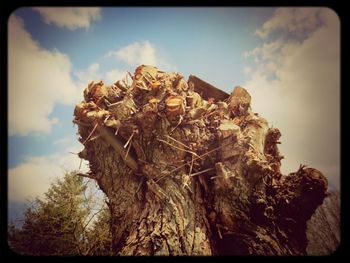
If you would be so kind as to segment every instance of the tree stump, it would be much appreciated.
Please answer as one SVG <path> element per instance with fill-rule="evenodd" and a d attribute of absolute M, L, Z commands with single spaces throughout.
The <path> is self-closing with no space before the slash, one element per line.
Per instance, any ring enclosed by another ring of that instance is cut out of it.
<path fill-rule="evenodd" d="M 142 65 L 135 70 L 132 84 L 122 86 L 120 81 L 106 88 L 102 82 L 90 83 L 84 92 L 84 101 L 76 106 L 74 122 L 78 125 L 79 140 L 86 146 L 79 156 L 89 161 L 91 171 L 83 176 L 95 179 L 102 191 L 106 194 L 111 215 L 110 225 L 113 237 L 113 253 L 119 255 L 306 255 L 306 222 L 322 202 L 327 193 L 327 181 L 320 171 L 302 166 L 294 173 L 285 176 L 280 173 L 281 157 L 277 147 L 278 140 L 281 135 L 278 129 L 270 128 L 267 121 L 250 110 L 251 97 L 244 88 L 236 87 L 229 96 L 216 90 L 213 97 L 202 80 L 200 90 L 209 92 L 203 97 L 197 91 L 195 81 L 186 82 L 180 74 L 163 72 L 154 67 Z M 215 98 L 215 94 L 219 94 L 221 98 Z"/>

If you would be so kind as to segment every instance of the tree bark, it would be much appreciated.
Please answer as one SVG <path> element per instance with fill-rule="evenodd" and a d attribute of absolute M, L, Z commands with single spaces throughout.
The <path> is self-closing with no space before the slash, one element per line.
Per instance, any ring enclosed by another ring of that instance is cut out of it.
<path fill-rule="evenodd" d="M 245 89 L 237 86 L 228 98 L 217 102 L 206 93 L 206 101 L 195 90 L 196 83 L 184 81 L 182 76 L 176 73 L 167 74 L 149 66 L 141 66 L 136 69 L 131 87 L 118 85 L 104 87 L 102 82 L 90 84 L 84 92 L 85 101 L 77 105 L 75 111 L 75 121 L 78 125 L 81 142 L 86 146 L 79 156 L 89 161 L 91 170 L 88 176 L 95 179 L 108 198 L 108 204 L 111 214 L 111 229 L 113 237 L 113 250 L 116 255 L 300 255 L 306 254 L 306 222 L 326 195 L 327 180 L 318 170 L 301 166 L 296 173 L 284 177 L 280 172 L 280 161 L 283 157 L 279 153 L 277 146 L 280 133 L 277 128 L 269 128 L 268 122 L 250 109 L 250 96 Z"/>

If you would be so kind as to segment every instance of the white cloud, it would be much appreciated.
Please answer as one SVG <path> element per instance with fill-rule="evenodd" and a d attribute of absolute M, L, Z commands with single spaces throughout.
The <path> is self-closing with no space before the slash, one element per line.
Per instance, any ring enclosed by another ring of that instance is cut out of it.
<path fill-rule="evenodd" d="M 114 51 L 109 51 L 106 55 L 106 57 L 113 57 L 117 59 L 126 63 L 127 65 L 135 67 L 141 65 L 141 64 L 152 65 L 167 71 L 176 69 L 176 67 L 172 65 L 157 51 L 155 47 L 152 43 L 148 41 L 142 42 L 135 42 L 131 44 Z"/>
<path fill-rule="evenodd" d="M 113 69 L 106 72 L 105 73 L 101 72 L 100 65 L 99 63 L 92 63 L 88 68 L 84 70 L 80 70 L 75 73 L 74 73 L 77 77 L 80 84 L 80 86 L 86 86 L 88 82 L 103 80 L 105 85 L 110 85 L 114 83 L 118 80 L 121 80 L 126 78 L 127 71 L 125 70 Z"/>
<path fill-rule="evenodd" d="M 278 55 L 278 50 L 279 52 L 284 43 L 283 44 L 282 40 L 277 40 L 279 41 L 268 42 L 270 43 L 265 43 L 261 46 L 259 46 L 255 48 L 251 51 L 244 52 L 245 59 L 246 58 L 253 56 L 251 57 L 259 57 L 264 60 L 271 59 L 276 55 Z"/>
<path fill-rule="evenodd" d="M 20 18 L 15 15 L 11 15 L 8 24 L 8 34 L 9 84 L 8 88 L 9 116 L 9 135 L 26 135 L 30 133 L 47 133 L 51 132 L 52 126 L 59 120 L 49 117 L 56 103 L 72 104 L 80 100 L 82 91 L 71 79 L 71 64 L 68 56 L 56 50 L 49 51 L 41 47 L 39 43 L 33 40 L 30 34 L 25 30 L 23 22 Z"/>
<path fill-rule="evenodd" d="M 56 50 L 51 51 L 47 50 L 40 46 L 25 29 L 22 19 L 13 14 L 9 20 L 8 26 L 9 30 L 8 47 L 9 45 L 9 95 L 8 99 L 9 103 L 9 136 L 17 135 L 24 136 L 31 134 L 50 133 L 54 124 L 58 123 L 59 120 L 50 116 L 56 104 L 60 104 L 73 105 L 82 100 L 82 92 L 89 82 L 93 80 L 97 81 L 101 79 L 105 81 L 106 85 L 110 85 L 119 79 L 125 78 L 126 74 L 126 70 L 112 69 L 102 74 L 99 63 L 94 63 L 84 70 L 79 70 L 74 73 L 78 80 L 73 82 L 72 76 L 71 63 L 68 56 Z M 142 44 L 132 44 L 117 51 L 118 56 L 130 62 L 131 64 L 136 63 L 154 64 L 156 60 L 155 57 L 155 48 L 147 41 Z M 160 65 L 167 65 L 164 60 L 158 59 Z"/>
<path fill-rule="evenodd" d="M 147 41 L 140 43 L 141 42 L 136 42 L 121 48 L 115 51 L 109 51 L 104 57 L 111 57 L 115 58 L 124 62 L 129 66 L 136 67 L 142 64 L 154 65 L 163 70 L 175 70 L 176 67 L 167 62 L 166 59 L 157 52 L 153 44 Z M 114 83 L 118 80 L 127 79 L 127 69 L 114 68 L 109 70 L 105 72 L 102 71 L 99 63 L 92 63 L 88 68 L 83 70 L 79 70 L 73 74 L 78 78 L 79 86 L 87 86 L 85 85 L 93 80 L 96 81 L 103 80 L 106 85 L 110 85 Z"/>
<path fill-rule="evenodd" d="M 340 163 L 340 24 L 337 15 L 329 9 L 308 9 L 299 8 L 295 9 L 283 8 L 276 11 L 275 16 L 265 23 L 260 31 L 265 32 L 266 36 L 276 29 L 289 31 L 294 30 L 296 36 L 307 29 L 314 28 L 301 40 L 279 39 L 263 45 L 250 52 L 245 52 L 254 58 L 259 57 L 256 70 L 250 74 L 251 77 L 244 85 L 252 95 L 252 106 L 254 111 L 267 118 L 272 125 L 279 128 L 282 133 L 280 149 L 286 159 L 282 161 L 282 172 L 286 174 L 296 170 L 300 163 L 319 169 L 327 176 L 331 184 L 339 189 Z M 292 21 L 291 24 L 280 22 L 282 20 Z M 318 23 L 313 20 L 317 13 Z M 310 14 L 311 18 L 305 18 L 306 14 Z M 278 78 L 270 78 L 272 73 Z M 283 13 L 287 17 L 281 17 Z"/>
<path fill-rule="evenodd" d="M 244 74 L 248 76 L 251 75 L 253 71 L 251 67 L 247 66 L 244 66 L 243 71 Z"/>
<path fill-rule="evenodd" d="M 114 83 L 118 80 L 126 79 L 127 77 L 127 71 L 125 70 L 114 69 L 105 73 L 105 77 L 104 78 L 107 85 L 110 85 Z"/>
<path fill-rule="evenodd" d="M 255 35 L 256 35 L 262 38 L 267 38 L 270 34 L 272 32 L 279 29 L 287 30 L 289 32 L 297 34 L 299 36 L 301 36 L 308 32 L 308 31 L 313 30 L 319 25 L 319 20 L 318 16 L 321 9 L 317 8 L 277 8 L 272 18 L 265 22 L 260 29 L 256 30 Z"/>
<path fill-rule="evenodd" d="M 43 7 L 41 8 L 32 8 L 36 11 L 40 13 L 45 23 L 50 24 L 52 23 L 59 27 L 65 27 L 71 30 L 74 30 L 78 28 L 83 28 L 88 29 L 92 21 L 97 20 L 101 18 L 101 8 L 92 8 L 88 7 L 84 8 L 60 7 L 55 8 L 47 7 Z"/>
<path fill-rule="evenodd" d="M 77 77 L 80 83 L 85 84 L 85 85 L 93 80 L 98 80 L 101 78 L 100 65 L 97 63 L 93 63 L 86 69 L 82 70 L 78 70 L 78 71 L 74 73 Z"/>
<path fill-rule="evenodd" d="M 71 154 L 70 152 L 78 153 L 84 147 L 76 142 L 74 145 L 69 147 L 65 151 L 47 156 L 38 156 L 30 157 L 21 164 L 8 170 L 8 195 L 9 201 L 23 202 L 41 195 L 48 190 L 50 183 L 54 182 L 54 178 L 62 178 L 65 171 L 79 170 L 80 158 L 75 154 Z M 87 162 L 83 161 L 80 171 L 83 172 L 88 172 Z"/>
<path fill-rule="evenodd" d="M 114 57 L 128 64 L 128 65 L 135 66 L 142 64 L 156 65 L 156 61 L 155 50 L 154 46 L 148 41 L 147 41 L 140 43 L 141 42 L 136 42 L 129 45 L 125 47 L 121 48 L 116 51 L 111 51 L 106 55 L 109 57 Z"/>

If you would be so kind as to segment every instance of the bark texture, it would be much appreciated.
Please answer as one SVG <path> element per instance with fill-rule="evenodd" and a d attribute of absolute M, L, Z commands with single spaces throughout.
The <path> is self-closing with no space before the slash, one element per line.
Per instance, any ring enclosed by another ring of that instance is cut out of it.
<path fill-rule="evenodd" d="M 308 240 L 307 253 L 308 255 L 317 256 L 323 256 L 330 255 L 337 251 L 341 241 L 340 218 L 340 192 L 333 192 L 325 198 L 322 204 L 318 207 L 313 215 L 307 223 L 307 232 L 306 232 Z"/>
<path fill-rule="evenodd" d="M 113 236 L 113 247 L 115 255 L 302 255 L 306 253 L 306 223 L 326 195 L 327 181 L 320 171 L 302 166 L 294 173 L 284 176 L 280 173 L 281 156 L 276 145 L 281 135 L 277 128 L 270 128 L 266 120 L 250 109 L 251 97 L 244 88 L 238 87 L 229 95 L 192 76 L 187 83 L 179 73 L 166 73 L 154 67 L 141 65 L 132 76 L 132 85 L 120 80 L 107 88 L 102 81 L 97 83 L 91 82 L 84 92 L 84 101 L 76 106 L 74 114 L 81 142 L 86 146 L 79 155 L 90 162 L 90 173 L 83 175 L 95 179 L 109 199 L 108 205 L 111 212 L 111 228 Z"/>

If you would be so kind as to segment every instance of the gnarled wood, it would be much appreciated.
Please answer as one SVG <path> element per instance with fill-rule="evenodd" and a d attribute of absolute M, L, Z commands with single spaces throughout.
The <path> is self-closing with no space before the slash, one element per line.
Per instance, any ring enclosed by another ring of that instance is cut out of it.
<path fill-rule="evenodd" d="M 267 120 L 252 112 L 250 107 L 251 95 L 243 88 L 237 86 L 229 96 L 218 97 L 218 93 L 201 96 L 177 73 L 168 74 L 153 67 L 143 65 L 137 68 L 131 87 L 123 87 L 121 91 L 114 91 L 118 86 L 104 87 L 102 82 L 90 85 L 85 93 L 85 101 L 76 106 L 74 122 L 78 124 L 81 143 L 85 142 L 85 150 L 79 155 L 89 161 L 91 172 L 89 176 L 95 179 L 108 198 L 108 205 L 111 212 L 111 230 L 113 234 L 113 248 L 116 255 L 288 255 L 302 255 L 306 253 L 306 222 L 326 195 L 327 181 L 320 171 L 302 166 L 297 172 L 284 177 L 280 172 L 280 161 L 283 157 L 279 153 L 277 146 L 280 135 L 279 129 L 269 127 Z M 94 130 L 91 124 L 96 122 L 100 137 L 89 138 Z M 223 100 L 215 102 L 211 97 Z M 213 87 L 206 90 L 212 93 Z"/>

